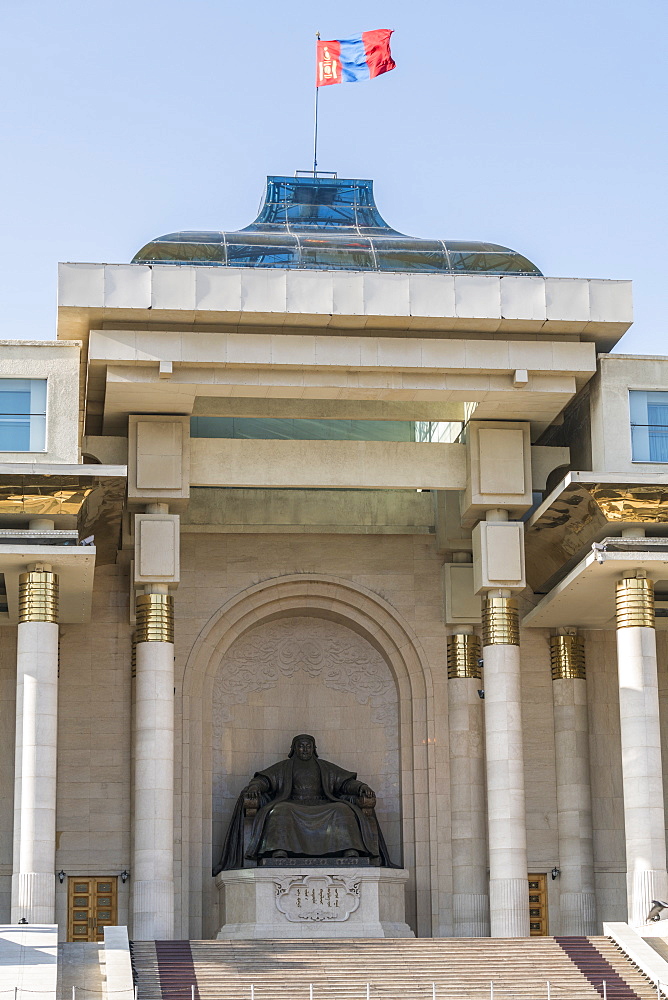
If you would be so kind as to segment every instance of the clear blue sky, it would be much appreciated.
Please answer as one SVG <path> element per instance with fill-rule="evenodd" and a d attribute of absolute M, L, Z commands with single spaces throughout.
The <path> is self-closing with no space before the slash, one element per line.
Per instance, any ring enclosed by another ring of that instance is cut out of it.
<path fill-rule="evenodd" d="M 257 0 L 0 0 L 0 124 L 1 148 L 0 339 L 55 337 L 56 264 L 59 260 L 124 262 L 152 237 L 181 229 L 235 229 L 253 220 L 267 174 L 309 168 L 311 157 L 315 31 L 334 39 L 372 28 L 392 27 L 396 70 L 371 82 L 327 88 L 321 93 L 321 168 L 374 179 L 380 211 L 393 226 L 412 235 L 495 241 L 526 253 L 547 275 L 633 279 L 636 322 L 618 350 L 668 355 L 666 309 L 666 48 L 667 0 L 419 0 L 272 2 Z"/>

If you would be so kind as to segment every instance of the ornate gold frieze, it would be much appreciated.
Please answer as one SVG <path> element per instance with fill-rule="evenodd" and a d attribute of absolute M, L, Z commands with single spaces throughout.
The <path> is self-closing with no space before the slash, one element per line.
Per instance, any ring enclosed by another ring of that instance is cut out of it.
<path fill-rule="evenodd" d="M 173 596 L 164 594 L 144 594 L 137 597 L 136 606 L 136 617 L 137 623 L 136 634 L 136 643 L 145 642 L 174 642 L 174 619 Z"/>
<path fill-rule="evenodd" d="M 56 573 L 49 571 L 30 571 L 19 575 L 19 623 L 39 622 L 58 623 L 58 577 Z"/>
<path fill-rule="evenodd" d="M 615 486 L 607 484 L 596 484 L 588 487 L 591 496 L 608 522 L 661 523 L 668 521 L 668 489 L 664 486 L 647 486 L 643 485 L 625 486 Z"/>
<path fill-rule="evenodd" d="M 519 622 L 517 605 L 515 599 L 504 597 L 487 597 L 482 603 L 483 646 L 500 644 L 511 645 L 519 645 Z"/>
<path fill-rule="evenodd" d="M 644 578 L 629 578 L 618 581 L 616 585 L 616 605 L 617 629 L 628 627 L 655 627 L 654 590 L 654 585 L 652 580 Z"/>
<path fill-rule="evenodd" d="M 481 645 L 479 637 L 473 634 L 455 634 L 448 637 L 447 650 L 447 669 L 449 678 L 481 678 L 481 673 L 479 662 L 481 651 Z"/>
<path fill-rule="evenodd" d="M 11 523 L 15 521 L 25 522 L 37 517 L 47 517 L 55 520 L 57 528 L 76 528 L 81 539 L 94 535 L 96 547 L 96 566 L 115 563 L 121 515 L 125 498 L 126 480 L 124 476 L 97 474 L 93 465 L 77 466 L 78 474 L 60 474 L 52 471 L 27 475 L 11 475 L 0 472 L 0 515 Z"/>
<path fill-rule="evenodd" d="M 586 679 L 584 641 L 580 636 L 571 634 L 551 636 L 550 641 L 550 653 L 552 680 L 569 679 Z"/>

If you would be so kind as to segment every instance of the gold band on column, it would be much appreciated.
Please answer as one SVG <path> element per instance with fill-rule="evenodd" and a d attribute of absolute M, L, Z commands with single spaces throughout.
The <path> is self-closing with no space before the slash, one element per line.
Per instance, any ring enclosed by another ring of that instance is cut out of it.
<path fill-rule="evenodd" d="M 136 634 L 136 643 L 147 642 L 159 642 L 174 643 L 174 619 L 173 596 L 164 594 L 144 594 L 137 597 L 136 606 L 136 617 L 137 623 Z"/>
<path fill-rule="evenodd" d="M 515 599 L 504 597 L 487 597 L 482 603 L 483 646 L 500 644 L 513 645 L 519 645 L 519 622 L 517 605 Z"/>
<path fill-rule="evenodd" d="M 479 662 L 481 651 L 481 646 L 479 637 L 473 634 L 455 634 L 448 637 L 447 648 L 447 666 L 448 678 L 481 678 L 481 673 Z"/>
<path fill-rule="evenodd" d="M 629 578 L 618 581 L 616 585 L 616 605 L 617 629 L 628 627 L 655 627 L 654 594 L 654 588 L 653 581 L 645 578 Z"/>
<path fill-rule="evenodd" d="M 554 681 L 562 679 L 586 679 L 584 642 L 581 636 L 570 634 L 552 636 L 550 640 L 550 654 L 552 678 Z"/>
<path fill-rule="evenodd" d="M 58 577 L 56 573 L 49 571 L 30 571 L 19 575 L 19 623 L 34 622 L 58 623 Z"/>

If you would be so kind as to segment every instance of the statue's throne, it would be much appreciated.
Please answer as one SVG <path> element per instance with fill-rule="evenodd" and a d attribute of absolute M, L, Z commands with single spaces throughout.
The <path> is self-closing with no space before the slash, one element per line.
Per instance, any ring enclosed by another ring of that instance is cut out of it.
<path fill-rule="evenodd" d="M 258 868 L 258 862 L 246 857 L 247 851 L 251 841 L 254 821 L 258 811 L 257 799 L 244 798 L 243 805 L 243 868 Z M 377 798 L 363 795 L 345 795 L 341 798 L 358 807 L 369 820 L 373 817 Z M 376 835 L 375 852 L 378 856 L 379 850 Z M 322 862 L 331 862 L 333 858 L 325 858 Z"/>

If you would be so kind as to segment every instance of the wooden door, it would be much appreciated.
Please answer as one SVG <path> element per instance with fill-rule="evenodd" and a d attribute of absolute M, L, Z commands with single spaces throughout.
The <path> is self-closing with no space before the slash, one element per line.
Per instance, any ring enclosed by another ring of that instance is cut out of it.
<path fill-rule="evenodd" d="M 528 884 L 530 931 L 530 936 L 548 936 L 547 877 L 546 873 L 528 874 Z"/>
<path fill-rule="evenodd" d="M 117 924 L 117 876 L 103 876 L 99 877 L 68 877 L 68 941 L 95 942 L 103 940 L 103 927 Z"/>

